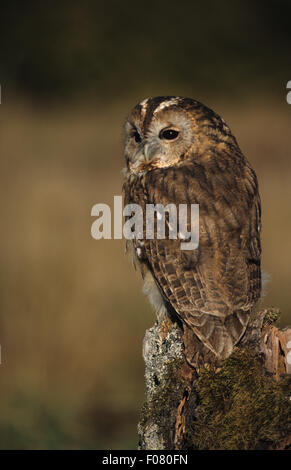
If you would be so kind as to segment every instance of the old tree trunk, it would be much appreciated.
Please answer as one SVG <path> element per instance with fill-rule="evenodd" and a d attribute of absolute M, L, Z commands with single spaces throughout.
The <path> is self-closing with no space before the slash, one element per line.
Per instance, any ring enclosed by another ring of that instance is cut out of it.
<path fill-rule="evenodd" d="M 257 313 L 250 323 L 245 334 L 230 357 L 219 364 L 206 361 L 194 368 L 186 361 L 184 353 L 184 337 L 183 328 L 169 318 L 160 319 L 145 334 L 143 352 L 145 363 L 146 401 L 142 409 L 138 428 L 140 449 L 156 450 L 211 449 L 291 449 L 291 328 L 280 330 L 275 324 L 280 314 L 275 310 L 269 309 Z"/>

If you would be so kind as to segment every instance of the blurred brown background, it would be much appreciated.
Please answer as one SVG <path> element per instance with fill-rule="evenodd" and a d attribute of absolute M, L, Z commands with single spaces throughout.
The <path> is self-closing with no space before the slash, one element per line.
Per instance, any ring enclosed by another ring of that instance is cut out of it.
<path fill-rule="evenodd" d="M 271 279 L 261 305 L 279 307 L 282 311 L 282 326 L 291 321 L 290 301 L 291 197 L 291 107 L 286 102 L 286 83 L 291 79 L 290 56 L 291 35 L 290 28 L 291 6 L 287 1 L 184 2 L 92 2 L 81 2 L 10 2 L 1 7 L 0 31 L 2 36 L 1 77 L 2 92 L 1 117 L 1 255 L 0 338 L 2 358 L 0 369 L 0 448 L 42 449 L 65 448 L 137 448 L 136 425 L 144 394 L 141 342 L 145 329 L 154 322 L 154 314 L 141 292 L 141 280 L 124 254 L 124 241 L 110 240 L 96 241 L 91 238 L 91 208 L 97 201 L 113 205 L 113 196 L 121 194 L 122 144 L 122 127 L 129 108 L 148 95 L 174 94 L 190 96 L 203 102 L 223 116 L 235 134 L 243 151 L 254 167 L 259 179 L 263 211 L 263 265 Z"/>

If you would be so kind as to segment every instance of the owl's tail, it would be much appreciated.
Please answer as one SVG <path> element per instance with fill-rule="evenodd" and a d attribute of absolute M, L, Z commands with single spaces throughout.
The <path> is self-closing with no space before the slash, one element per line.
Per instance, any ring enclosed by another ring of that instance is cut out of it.
<path fill-rule="evenodd" d="M 184 330 L 184 341 L 186 358 L 190 364 L 195 365 L 202 360 L 204 362 L 206 358 L 211 358 L 214 354 L 217 360 L 222 360 L 228 357 L 232 352 L 234 347 L 242 337 L 246 330 L 250 314 L 250 312 L 240 310 L 235 312 L 223 319 L 213 315 L 203 314 L 199 319 L 199 326 L 197 323 L 189 325 L 189 318 Z"/>

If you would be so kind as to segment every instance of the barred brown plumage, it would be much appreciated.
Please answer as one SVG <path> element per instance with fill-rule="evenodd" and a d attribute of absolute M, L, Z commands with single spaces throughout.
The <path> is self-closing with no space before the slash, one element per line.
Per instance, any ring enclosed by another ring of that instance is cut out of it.
<path fill-rule="evenodd" d="M 257 179 L 254 171 L 240 149 L 228 126 L 216 113 L 197 101 L 188 98 L 172 97 L 157 97 L 145 100 L 132 110 L 125 127 L 125 156 L 127 164 L 123 189 L 126 204 L 137 203 L 145 210 L 145 204 L 199 204 L 200 217 L 199 224 L 199 246 L 195 251 L 181 251 L 179 240 L 144 239 L 140 245 L 136 262 L 140 265 L 146 281 L 146 290 L 160 309 L 163 304 L 164 314 L 175 314 L 182 322 L 184 328 L 186 353 L 189 362 L 196 364 L 198 350 L 200 355 L 214 354 L 219 358 L 227 357 L 244 333 L 250 313 L 261 293 L 260 243 L 261 211 Z M 162 129 L 175 129 L 174 133 L 161 135 Z M 137 132 L 141 139 L 132 137 Z"/>

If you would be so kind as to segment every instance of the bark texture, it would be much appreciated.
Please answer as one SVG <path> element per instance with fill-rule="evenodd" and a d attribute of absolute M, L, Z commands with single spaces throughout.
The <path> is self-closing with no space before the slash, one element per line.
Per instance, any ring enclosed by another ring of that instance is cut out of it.
<path fill-rule="evenodd" d="M 139 440 L 139 448 L 148 450 L 183 449 L 286 449 L 291 448 L 291 404 L 290 400 L 291 368 L 291 328 L 280 330 L 276 325 L 279 314 L 274 308 L 258 312 L 250 323 L 244 336 L 230 357 L 219 364 L 215 358 L 208 357 L 194 368 L 185 359 L 184 339 L 187 332 L 168 317 L 159 319 L 153 327 L 146 331 L 143 346 L 143 354 L 145 365 L 146 399 L 138 426 Z"/>

